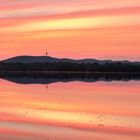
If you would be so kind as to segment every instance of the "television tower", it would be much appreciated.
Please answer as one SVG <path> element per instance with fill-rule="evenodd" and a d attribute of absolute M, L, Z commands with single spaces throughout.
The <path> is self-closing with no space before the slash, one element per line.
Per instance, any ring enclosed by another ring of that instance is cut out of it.
<path fill-rule="evenodd" d="M 46 56 L 48 56 L 48 52 L 46 48 L 46 54 L 45 52 Z"/>

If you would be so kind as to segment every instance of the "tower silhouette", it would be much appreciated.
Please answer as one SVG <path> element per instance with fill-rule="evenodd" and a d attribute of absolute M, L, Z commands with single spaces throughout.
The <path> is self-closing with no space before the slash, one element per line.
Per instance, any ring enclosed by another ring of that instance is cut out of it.
<path fill-rule="evenodd" d="M 48 52 L 46 48 L 46 54 L 45 52 L 46 56 L 48 56 Z"/>

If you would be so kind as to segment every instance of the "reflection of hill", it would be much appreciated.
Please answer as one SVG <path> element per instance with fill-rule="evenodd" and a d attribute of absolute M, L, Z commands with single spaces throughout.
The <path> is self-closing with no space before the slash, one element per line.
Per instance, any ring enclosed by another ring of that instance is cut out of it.
<path fill-rule="evenodd" d="M 115 80 L 120 81 L 139 80 L 140 80 L 140 73 L 105 73 L 81 73 L 61 72 L 1 72 L 0 75 L 0 77 L 9 81 L 17 83 L 26 84 L 46 84 L 58 82 L 62 82 L 77 81 L 89 82 L 104 81 L 111 81 Z"/>

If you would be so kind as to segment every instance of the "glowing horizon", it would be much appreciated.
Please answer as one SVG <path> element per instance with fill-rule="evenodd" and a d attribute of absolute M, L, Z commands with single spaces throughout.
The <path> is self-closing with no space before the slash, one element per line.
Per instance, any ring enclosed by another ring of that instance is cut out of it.
<path fill-rule="evenodd" d="M 126 59 L 131 60 L 140 60 L 140 54 L 139 56 L 140 48 L 140 5 L 139 0 L 132 1 L 130 0 L 86 0 L 73 0 L 69 1 L 65 0 L 26 0 L 22 1 L 0 0 L 0 36 L 1 34 L 0 43 L 0 59 L 8 58 L 13 56 L 24 55 L 45 55 L 46 47 L 48 51 L 50 56 L 59 57 L 65 57 L 78 59 L 79 58 L 88 58 L 122 60 Z"/>

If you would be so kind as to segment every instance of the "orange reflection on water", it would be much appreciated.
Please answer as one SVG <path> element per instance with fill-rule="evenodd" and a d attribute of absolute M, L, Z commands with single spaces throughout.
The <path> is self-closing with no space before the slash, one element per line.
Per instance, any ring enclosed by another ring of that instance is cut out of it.
<path fill-rule="evenodd" d="M 101 139 L 105 140 L 107 139 L 111 140 L 115 137 L 117 139 L 138 140 L 140 137 L 140 94 L 139 81 L 121 82 L 100 82 L 90 83 L 78 82 L 60 83 L 51 84 L 46 87 L 46 85 L 33 84 L 29 85 L 24 85 L 16 84 L 1 80 L 0 83 L 1 87 L 0 88 L 0 122 L 1 120 L 0 130 L 2 133 L 0 136 L 1 139 L 35 139 L 39 140 L 46 139 L 62 139 L 60 140 L 69 139 L 78 139 L 82 140 L 91 139 Z"/>

